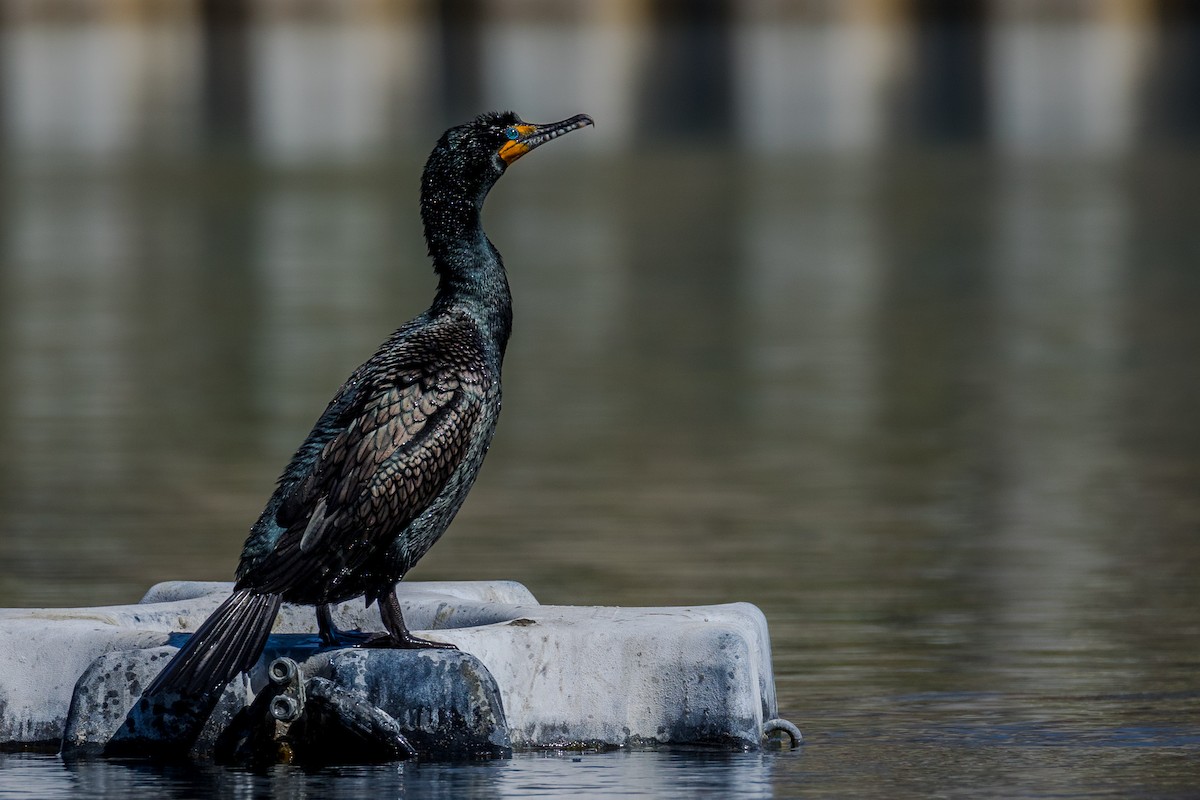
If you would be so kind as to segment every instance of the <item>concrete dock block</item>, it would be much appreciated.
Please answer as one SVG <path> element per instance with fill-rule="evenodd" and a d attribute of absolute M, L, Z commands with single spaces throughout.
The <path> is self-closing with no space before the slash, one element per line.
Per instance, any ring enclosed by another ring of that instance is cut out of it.
<path fill-rule="evenodd" d="M 228 685 L 211 711 L 169 699 L 161 709 L 139 699 L 142 691 L 179 649 L 171 646 L 107 653 L 96 660 L 78 680 L 70 706 L 62 742 L 62 756 L 73 759 L 101 755 L 147 755 L 236 760 L 246 741 L 268 722 L 263 701 L 268 692 L 267 666 L 281 656 L 292 659 L 311 702 L 297 711 L 311 711 L 314 699 L 329 701 L 316 710 L 323 726 L 348 721 L 330 719 L 329 708 L 336 714 L 336 701 L 358 703 L 348 728 L 381 710 L 385 723 L 427 757 L 450 760 L 503 757 L 512 751 L 498 688 L 484 666 L 471 655 L 454 650 L 322 650 L 316 636 L 274 635 L 255 669 Z M 345 740 L 353 730 L 338 730 L 326 735 L 309 727 L 291 745 L 298 758 L 327 759 L 330 750 L 339 749 L 339 763 L 353 762 L 362 755 L 347 749 Z M 364 737 L 360 750 L 371 746 L 370 737 Z"/>
<path fill-rule="evenodd" d="M 747 604 L 698 608 L 596 609 L 570 607 L 523 608 L 520 616 L 505 624 L 441 631 L 443 638 L 476 655 L 487 666 L 500 686 L 514 748 L 589 746 L 650 746 L 668 744 L 705 744 L 750 748 L 758 747 L 763 721 L 776 716 L 774 689 L 769 664 L 769 643 L 759 635 L 760 611 Z"/>
<path fill-rule="evenodd" d="M 139 701 L 142 691 L 179 650 L 176 646 L 162 646 L 146 649 L 112 651 L 100 656 L 81 674 L 73 692 L 62 736 L 61 752 L 65 759 L 100 755 L 119 732 L 125 733 L 132 743 L 125 751 L 135 754 L 141 752 L 138 746 L 141 741 L 161 738 L 160 734 L 146 729 L 155 726 L 170 726 L 174 721 L 157 714 L 143 714 L 141 729 L 122 731 L 130 712 Z M 206 711 L 204 720 L 198 722 L 200 732 L 192 746 L 196 757 L 210 757 L 216 746 L 217 738 L 237 713 L 253 699 L 247 677 L 240 676 L 226 687 L 211 714 Z"/>
<path fill-rule="evenodd" d="M 174 647 L 161 646 L 153 648 L 110 652 L 98 657 L 78 679 L 73 693 L 62 736 L 62 753 L 66 756 L 100 755 L 106 744 L 118 730 L 143 690 L 177 651 Z"/>
<path fill-rule="evenodd" d="M 73 615 L 49 616 L 45 614 L 25 619 L 0 619 L 0 745 L 15 744 L 46 749 L 57 749 L 65 728 L 70 700 L 77 680 L 96 658 L 113 651 L 139 650 L 166 644 L 166 627 L 159 631 L 123 628 L 110 621 Z"/>
<path fill-rule="evenodd" d="M 475 657 L 463 652 L 450 650 L 399 651 L 393 650 L 341 650 L 331 659 L 330 680 L 335 684 L 359 691 L 380 709 L 396 720 L 405 736 L 422 753 L 434 752 L 443 758 L 467 758 L 494 757 L 511 753 L 511 742 L 499 691 L 494 678 Z"/>
<path fill-rule="evenodd" d="M 572 746 L 644 746 L 700 744 L 757 749 L 765 722 L 777 716 L 767 623 L 759 609 L 747 603 L 673 608 L 627 608 L 543 606 L 520 583 L 496 582 L 399 583 L 398 594 L 409 626 L 423 637 L 452 643 L 478 660 L 479 669 L 493 678 L 512 746 L 517 749 Z M 233 588 L 229 583 L 170 582 L 153 586 L 140 604 L 90 609 L 0 609 L 0 744 L 53 747 L 67 734 L 70 746 L 87 749 L 109 724 L 102 719 L 74 721 L 68 731 L 68 709 L 76 682 L 86 670 L 113 676 L 120 658 L 91 667 L 101 655 L 129 650 L 149 650 L 166 645 L 171 632 L 193 632 Z M 388 698 L 397 686 L 377 677 L 402 668 L 400 663 L 384 665 L 390 651 L 331 651 L 347 654 L 339 672 L 350 684 L 361 679 L 366 690 Z M 316 638 L 313 608 L 284 605 L 272 633 Z M 376 608 L 365 609 L 361 600 L 335 607 L 335 623 L 345 629 L 382 630 Z M 116 706 L 131 700 L 162 660 L 149 657 L 124 689 L 106 684 L 105 692 L 117 691 Z M 262 690 L 268 651 L 245 683 L 251 695 Z M 389 707 L 400 717 L 415 700 L 404 696 Z M 347 677 L 364 664 L 375 658 L 369 677 Z M 334 673 L 330 662 L 322 675 Z"/>

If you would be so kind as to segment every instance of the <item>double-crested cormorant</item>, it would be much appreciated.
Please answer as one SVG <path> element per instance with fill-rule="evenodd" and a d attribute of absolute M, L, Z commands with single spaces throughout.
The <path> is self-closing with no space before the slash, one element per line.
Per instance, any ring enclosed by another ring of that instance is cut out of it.
<path fill-rule="evenodd" d="M 431 308 L 393 333 L 344 383 L 285 469 L 275 491 L 245 542 L 233 594 L 210 616 L 146 690 L 145 698 L 171 694 L 211 697 L 258 659 L 282 601 L 315 605 L 322 639 L 329 644 L 355 640 L 355 635 L 334 629 L 328 605 L 364 595 L 368 604 L 378 600 L 386 634 L 357 634 L 358 643 L 392 647 L 454 647 L 413 637 L 405 625 L 394 587 L 445 531 L 467 495 L 490 445 L 499 415 L 501 367 L 512 324 L 511 297 L 501 257 L 482 229 L 480 216 L 485 197 L 510 163 L 541 144 L 593 122 L 584 114 L 551 124 L 527 124 L 512 112 L 489 113 L 445 132 L 431 153 L 422 176 L 420 207 L 428 249 L 440 282 Z"/>

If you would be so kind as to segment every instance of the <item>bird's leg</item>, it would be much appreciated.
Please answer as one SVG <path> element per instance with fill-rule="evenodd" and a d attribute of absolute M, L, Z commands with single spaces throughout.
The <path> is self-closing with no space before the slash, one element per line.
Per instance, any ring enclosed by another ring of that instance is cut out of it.
<path fill-rule="evenodd" d="M 379 599 L 381 617 L 388 636 L 371 642 L 366 646 L 377 647 L 387 647 L 401 649 L 416 649 L 420 648 L 437 649 L 458 649 L 455 645 L 418 638 L 409 631 L 403 619 L 402 612 L 394 588 L 387 595 Z"/>
<path fill-rule="evenodd" d="M 323 645 L 329 647 L 361 647 L 370 646 L 374 640 L 389 639 L 389 635 L 384 633 L 370 633 L 359 631 L 347 631 L 337 628 L 332 619 L 332 604 L 317 605 L 316 613 L 320 639 Z"/>

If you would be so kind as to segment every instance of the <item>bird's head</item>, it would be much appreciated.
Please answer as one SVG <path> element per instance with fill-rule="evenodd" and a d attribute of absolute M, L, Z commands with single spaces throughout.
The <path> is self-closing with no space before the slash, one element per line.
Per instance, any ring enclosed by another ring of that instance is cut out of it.
<path fill-rule="evenodd" d="M 451 128 L 443 134 L 429 157 L 423 179 L 423 194 L 433 201 L 439 194 L 453 193 L 482 203 L 483 197 L 509 165 L 528 152 L 563 134 L 593 124 L 593 120 L 588 115 L 577 115 L 558 122 L 543 124 L 525 122 L 513 112 L 486 112 L 468 123 Z"/>

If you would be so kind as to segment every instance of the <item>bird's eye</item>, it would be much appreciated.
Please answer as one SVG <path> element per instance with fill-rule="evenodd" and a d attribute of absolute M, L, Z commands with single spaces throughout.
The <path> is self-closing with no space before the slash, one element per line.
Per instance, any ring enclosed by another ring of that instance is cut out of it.
<path fill-rule="evenodd" d="M 514 127 L 510 126 L 505 129 L 505 136 L 510 140 L 515 140 L 519 138 L 519 131 Z"/>

